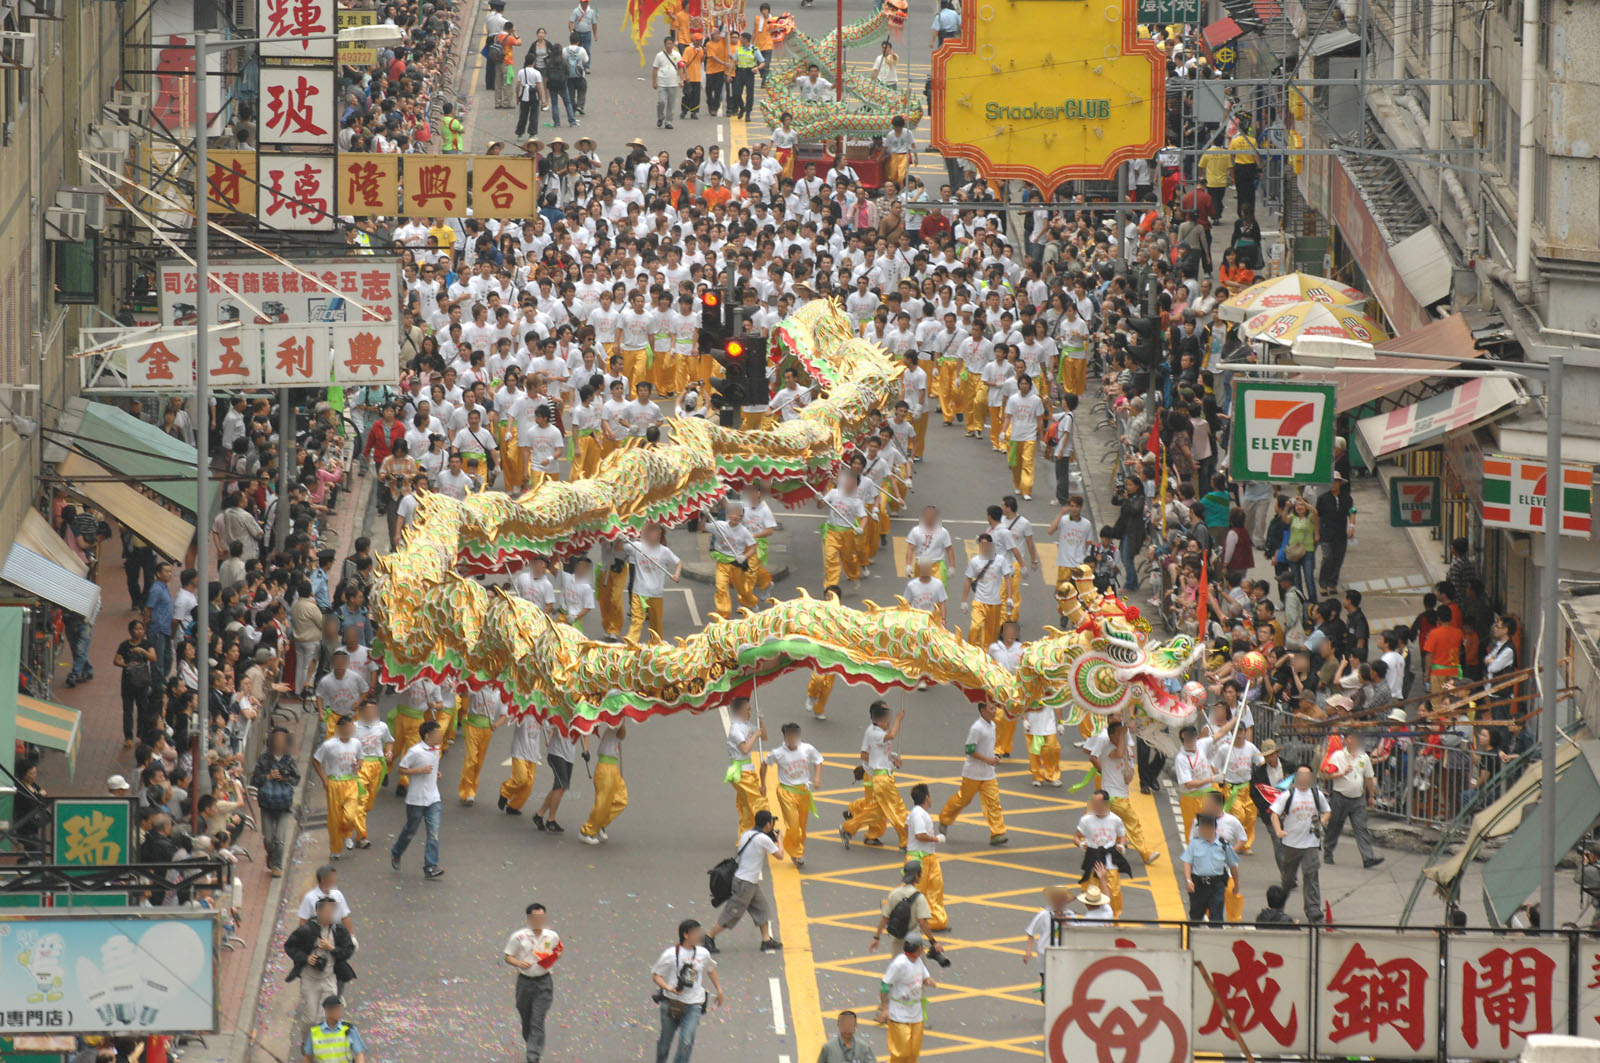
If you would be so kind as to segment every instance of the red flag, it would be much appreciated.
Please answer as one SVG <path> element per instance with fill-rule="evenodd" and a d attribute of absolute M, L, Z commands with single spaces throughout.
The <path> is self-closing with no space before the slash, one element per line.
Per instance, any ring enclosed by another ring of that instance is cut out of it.
<path fill-rule="evenodd" d="M 1342 738 L 1336 734 L 1329 737 L 1327 747 L 1319 769 L 1322 774 L 1331 775 L 1338 769 L 1331 761 L 1332 755 L 1343 748 Z"/>
<path fill-rule="evenodd" d="M 1209 592 L 1208 571 L 1208 554 L 1202 554 L 1202 567 L 1197 596 L 1198 610 L 1197 614 L 1198 630 L 1198 637 L 1202 644 L 1207 643 L 1207 617 Z"/>
<path fill-rule="evenodd" d="M 1269 807 L 1276 801 L 1283 791 L 1280 789 L 1264 783 L 1258 783 L 1254 785 L 1255 793 L 1262 797 Z"/>

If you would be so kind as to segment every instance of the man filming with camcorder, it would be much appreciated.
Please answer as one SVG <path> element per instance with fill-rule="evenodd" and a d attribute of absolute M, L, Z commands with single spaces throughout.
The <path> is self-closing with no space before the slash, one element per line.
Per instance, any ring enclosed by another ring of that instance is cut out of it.
<path fill-rule="evenodd" d="M 714 961 L 702 942 L 704 931 L 698 920 L 688 919 L 679 923 L 677 944 L 664 950 L 652 968 L 651 975 L 656 988 L 650 999 L 660 1007 L 660 1030 L 655 1056 L 656 1063 L 668 1063 L 669 1057 L 676 1063 L 689 1063 L 699 1023 L 708 1006 L 707 992 L 702 980 L 708 977 L 715 992 L 715 1003 L 720 1006 L 725 1001 Z M 674 1037 L 677 1041 L 676 1055 L 671 1054 Z"/>

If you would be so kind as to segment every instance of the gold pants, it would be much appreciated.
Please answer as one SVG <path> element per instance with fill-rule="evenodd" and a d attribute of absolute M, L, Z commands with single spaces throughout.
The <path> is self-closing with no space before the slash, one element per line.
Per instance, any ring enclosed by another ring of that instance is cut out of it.
<path fill-rule="evenodd" d="M 733 564 L 719 561 L 716 566 L 714 608 L 724 618 L 732 617 L 732 598 L 736 595 L 741 604 L 754 610 L 760 603 L 752 589 L 753 577 L 750 571 L 743 570 Z M 749 563 L 754 567 L 754 560 Z"/>
<path fill-rule="evenodd" d="M 634 594 L 631 599 L 631 614 L 627 637 L 629 641 L 640 644 L 644 643 L 644 633 L 647 622 L 650 631 L 658 641 L 662 636 L 662 629 L 664 600 L 660 598 L 645 598 Z"/>
<path fill-rule="evenodd" d="M 513 757 L 511 762 L 512 774 L 499 788 L 499 796 L 505 800 L 507 807 L 520 810 L 532 794 L 537 767 L 535 762 Z"/>
<path fill-rule="evenodd" d="M 488 728 L 467 724 L 464 728 L 464 738 L 466 747 L 458 787 L 458 796 L 461 801 L 475 800 L 484 758 L 493 732 L 492 728 Z"/>
<path fill-rule="evenodd" d="M 1036 441 L 1032 440 L 1014 441 L 1011 445 L 1017 452 L 1016 460 L 1012 467 L 1012 477 L 1015 490 L 1024 496 L 1031 495 L 1035 476 L 1035 459 Z"/>
<path fill-rule="evenodd" d="M 1003 413 L 1003 408 L 999 406 L 990 406 L 988 410 L 989 424 L 989 440 L 993 449 L 999 453 L 1004 453 L 1005 449 L 1001 437 L 1001 430 L 1004 418 Z"/>
<path fill-rule="evenodd" d="M 859 563 L 854 539 L 857 533 L 842 528 L 830 527 L 824 530 L 822 548 L 824 572 L 824 590 L 829 587 L 839 587 L 842 591 L 842 581 L 846 578 L 855 580 L 860 578 Z"/>
<path fill-rule="evenodd" d="M 466 695 L 459 695 L 455 702 L 448 704 L 443 710 L 435 710 L 432 718 L 441 726 L 438 736 L 441 756 L 448 751 L 455 738 L 458 719 L 466 699 Z"/>
<path fill-rule="evenodd" d="M 500 458 L 505 488 L 508 493 L 516 493 L 526 481 L 528 472 L 528 456 L 520 446 L 515 420 L 509 420 L 505 428 L 500 444 Z"/>
<path fill-rule="evenodd" d="M 401 757 L 420 740 L 420 728 L 426 717 L 414 717 L 396 710 L 391 722 L 391 730 L 394 736 L 394 741 L 387 770 L 392 774 Z M 400 779 L 397 785 L 406 785 L 406 779 Z"/>
<path fill-rule="evenodd" d="M 569 479 L 574 481 L 594 476 L 598 468 L 600 457 L 599 437 L 595 435 L 588 435 L 577 438 L 573 458 L 569 471 Z"/>
<path fill-rule="evenodd" d="M 595 789 L 594 803 L 589 817 L 580 828 L 580 833 L 588 837 L 594 837 L 618 818 L 628 805 L 627 789 L 619 765 L 602 760 L 596 764 L 593 781 Z"/>
<path fill-rule="evenodd" d="M 358 768 L 357 775 L 362 792 L 361 805 L 363 813 L 358 840 L 366 838 L 366 816 L 374 806 L 385 775 L 386 762 L 380 757 L 375 759 L 363 759 Z"/>
<path fill-rule="evenodd" d="M 1120 883 L 1120 872 L 1116 867 L 1108 865 L 1106 869 L 1106 892 L 1111 904 L 1114 918 L 1120 916 L 1123 909 L 1123 895 Z"/>
<path fill-rule="evenodd" d="M 1239 819 L 1246 832 L 1245 844 L 1238 850 L 1241 854 L 1249 853 L 1253 847 L 1257 817 L 1257 809 L 1250 793 L 1250 783 L 1227 784 L 1224 789 L 1231 796 L 1227 799 L 1232 801 L 1232 807 L 1226 810 Z"/>
<path fill-rule="evenodd" d="M 997 714 L 995 722 L 996 731 L 995 754 L 1010 756 L 1014 751 L 1014 740 L 1021 718 L 1017 716 L 1010 716 L 1003 711 Z"/>
<path fill-rule="evenodd" d="M 962 777 L 959 790 L 950 797 L 939 816 L 940 825 L 947 828 L 955 822 L 974 797 L 980 798 L 981 806 L 992 840 L 1005 837 L 1006 833 L 1003 810 L 1001 806 L 997 781 L 993 779 L 981 781 Z"/>
<path fill-rule="evenodd" d="M 359 791 L 360 783 L 356 777 L 341 779 L 330 779 L 327 784 L 327 829 L 330 853 L 335 856 L 342 854 L 346 838 L 361 838 L 366 836 L 366 817 Z"/>
<path fill-rule="evenodd" d="M 1123 820 L 1128 842 L 1140 855 L 1145 864 L 1150 864 L 1158 851 L 1146 846 L 1142 823 L 1128 798 L 1110 798 L 1110 810 L 1114 812 Z"/>
<path fill-rule="evenodd" d="M 960 371 L 960 361 L 954 358 L 941 358 L 937 367 L 937 387 L 936 392 L 944 422 L 947 426 L 954 423 L 955 415 L 960 412 L 959 403 L 960 396 L 958 376 Z"/>
<path fill-rule="evenodd" d="M 913 453 L 906 457 L 921 458 L 925 453 L 926 437 L 930 414 L 927 410 L 913 418 L 914 432 L 912 446 Z"/>
<path fill-rule="evenodd" d="M 978 375 L 964 370 L 961 374 L 959 403 L 960 409 L 965 415 L 964 430 L 968 433 L 981 435 L 988 410 L 987 401 L 987 387 Z"/>
<path fill-rule="evenodd" d="M 923 1023 L 901 1023 L 890 1021 L 888 1025 L 888 1041 L 889 1063 L 915 1063 L 919 1060 L 923 1037 Z"/>
<path fill-rule="evenodd" d="M 1002 594 L 1004 614 L 1004 620 L 1020 622 L 1020 593 L 1021 571 L 1019 567 L 1003 579 Z"/>
<path fill-rule="evenodd" d="M 1034 780 L 1043 783 L 1051 783 L 1061 780 L 1061 750 L 1058 736 L 1052 733 L 1044 736 L 1038 752 L 1034 752 L 1034 736 L 1025 735 L 1029 750 L 1028 757 L 1030 773 Z"/>
<path fill-rule="evenodd" d="M 732 784 L 735 790 L 736 804 L 740 835 L 753 828 L 756 813 L 760 811 L 768 811 L 769 807 L 764 793 L 761 788 L 761 779 L 758 771 L 749 769 L 741 771 L 737 781 Z"/>
<path fill-rule="evenodd" d="M 808 820 L 812 806 L 812 794 L 804 788 L 793 789 L 780 785 L 777 791 L 779 807 L 784 826 L 783 848 L 790 858 L 804 860 Z"/>
<path fill-rule="evenodd" d="M 1231 923 L 1241 922 L 1244 909 L 1244 900 L 1236 885 L 1234 878 L 1229 876 L 1225 894 L 1225 919 Z"/>
<path fill-rule="evenodd" d="M 1064 393 L 1081 396 L 1087 391 L 1087 359 L 1063 355 L 1060 361 L 1062 376 L 1061 385 Z"/>
<path fill-rule="evenodd" d="M 1191 797 L 1186 795 L 1179 795 L 1181 826 L 1184 843 L 1188 844 L 1193 824 L 1202 807 L 1202 798 L 1198 796 Z"/>
<path fill-rule="evenodd" d="M 648 348 L 629 349 L 625 348 L 620 351 L 624 360 L 623 371 L 629 382 L 634 385 L 643 380 L 647 380 L 647 367 L 649 356 Z"/>
<path fill-rule="evenodd" d="M 603 631 L 611 636 L 619 636 L 623 633 L 626 623 L 624 604 L 628 582 L 626 568 L 619 572 L 613 572 L 608 569 L 602 575 L 597 602 Z"/>
<path fill-rule="evenodd" d="M 1003 616 L 1003 604 L 989 604 L 973 601 L 971 605 L 968 642 L 984 652 L 997 639 Z"/>
<path fill-rule="evenodd" d="M 898 836 L 898 845 L 905 845 L 907 840 L 906 821 L 906 810 L 896 785 L 894 776 L 890 774 L 875 774 L 870 776 L 870 800 L 859 815 L 853 815 L 844 821 L 843 830 L 852 837 L 858 830 L 864 832 L 866 838 L 873 839 L 881 837 L 887 827 L 893 827 Z"/>
<path fill-rule="evenodd" d="M 930 928 L 935 931 L 948 929 L 948 915 L 945 903 L 942 869 L 938 854 L 934 852 L 918 852 L 914 851 L 908 853 L 908 859 L 916 859 L 922 863 L 922 872 L 917 886 L 927 900 L 930 910 Z"/>
<path fill-rule="evenodd" d="M 837 676 L 832 673 L 825 673 L 813 672 L 808 681 L 806 696 L 812 701 L 812 710 L 815 716 L 820 717 L 825 715 L 827 703 L 832 691 Z"/>
<path fill-rule="evenodd" d="M 675 391 L 677 376 L 677 358 L 672 354 L 670 347 L 666 350 L 652 350 L 650 357 L 650 362 L 647 372 L 647 378 L 653 385 L 657 394 L 662 395 Z"/>

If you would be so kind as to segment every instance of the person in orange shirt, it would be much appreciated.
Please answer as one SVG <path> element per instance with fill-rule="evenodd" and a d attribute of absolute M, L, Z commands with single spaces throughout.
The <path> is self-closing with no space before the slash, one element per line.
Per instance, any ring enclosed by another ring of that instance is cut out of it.
<path fill-rule="evenodd" d="M 688 46 L 692 41 L 692 23 L 691 16 L 684 4 L 675 1 L 667 6 L 667 9 L 674 38 L 680 49 Z"/>
<path fill-rule="evenodd" d="M 731 59 L 731 48 L 726 30 L 716 30 L 707 41 L 704 50 L 705 60 L 704 89 L 707 114 L 715 118 L 721 108 L 724 91 L 732 68 Z"/>
<path fill-rule="evenodd" d="M 697 120 L 700 116 L 701 92 L 704 75 L 704 62 L 705 52 L 699 43 L 692 42 L 682 46 L 680 68 L 682 83 L 682 89 L 679 119 L 687 118 Z"/>
<path fill-rule="evenodd" d="M 1430 691 L 1436 696 L 1445 690 L 1447 683 L 1461 676 L 1461 652 L 1464 634 L 1462 629 L 1454 618 L 1450 606 L 1441 605 L 1436 608 L 1434 616 L 1437 624 L 1427 635 L 1422 644 L 1423 651 L 1428 655 Z M 1436 701 L 1432 707 L 1437 710 L 1441 705 Z"/>
<path fill-rule="evenodd" d="M 771 58 L 776 46 L 771 31 L 772 16 L 770 3 L 762 3 L 755 23 L 753 45 L 761 54 L 760 74 L 762 87 L 766 87 Z"/>
<path fill-rule="evenodd" d="M 732 192 L 723 182 L 720 174 L 714 172 L 709 175 L 709 184 L 702 194 L 708 208 L 714 209 L 727 203 L 732 197 Z"/>

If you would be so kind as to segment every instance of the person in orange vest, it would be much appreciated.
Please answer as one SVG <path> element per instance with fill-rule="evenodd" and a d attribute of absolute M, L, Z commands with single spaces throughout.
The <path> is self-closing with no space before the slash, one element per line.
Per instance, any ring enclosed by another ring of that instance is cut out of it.
<path fill-rule="evenodd" d="M 755 23 L 753 42 L 755 47 L 760 53 L 760 66 L 761 84 L 764 89 L 767 83 L 771 59 L 776 46 L 771 31 L 772 16 L 770 3 L 763 3 Z"/>
<path fill-rule="evenodd" d="M 680 102 L 680 119 L 687 118 L 698 121 L 700 114 L 702 84 L 704 79 L 705 49 L 697 42 L 691 42 L 682 45 L 680 68 L 682 83 L 682 90 Z"/>
<path fill-rule="evenodd" d="M 716 118 L 721 107 L 724 92 L 732 67 L 731 45 L 726 30 L 718 30 L 713 33 L 706 43 L 704 49 L 705 60 L 704 87 L 707 115 Z"/>

